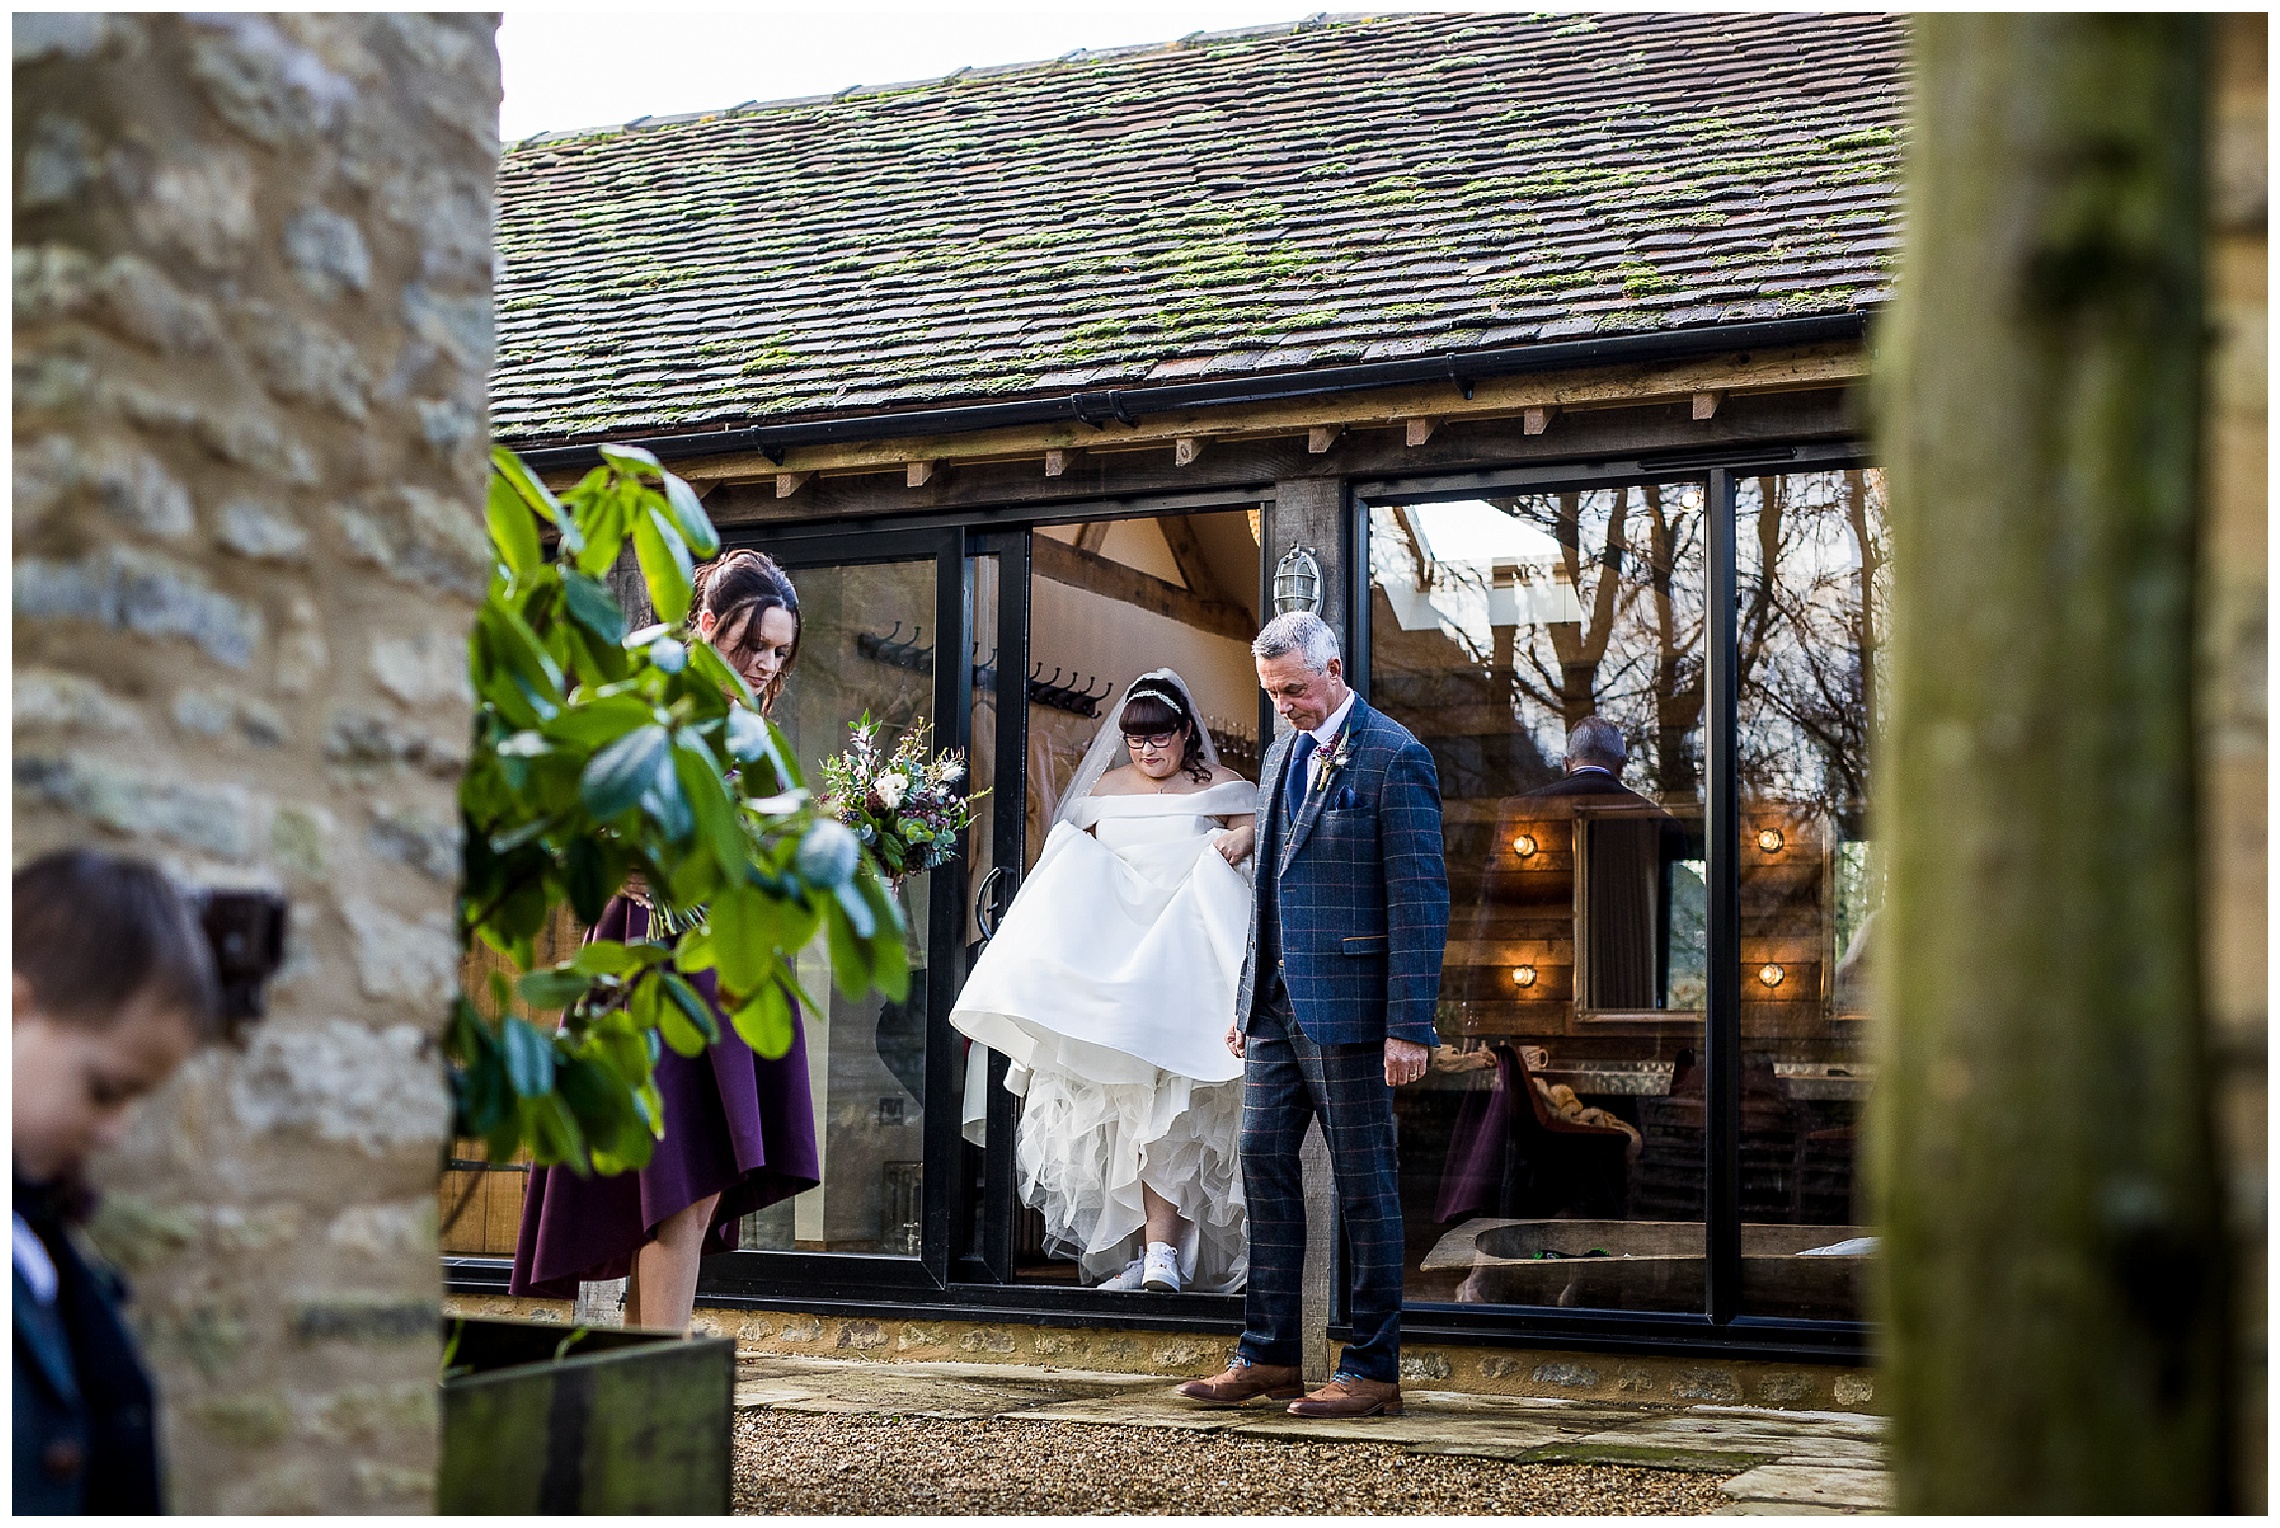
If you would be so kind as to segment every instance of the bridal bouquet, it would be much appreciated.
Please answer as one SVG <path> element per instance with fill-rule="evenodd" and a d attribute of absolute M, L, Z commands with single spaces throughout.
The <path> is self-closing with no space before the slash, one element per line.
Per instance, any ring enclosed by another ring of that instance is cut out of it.
<path fill-rule="evenodd" d="M 844 755 L 823 762 L 824 809 L 853 831 L 873 852 L 891 881 L 946 864 L 958 851 L 962 834 L 972 821 L 972 801 L 987 792 L 965 793 L 966 763 L 955 749 L 929 758 L 927 725 L 913 725 L 889 753 L 881 751 L 880 726 L 867 713 L 851 727 L 853 743 Z"/>

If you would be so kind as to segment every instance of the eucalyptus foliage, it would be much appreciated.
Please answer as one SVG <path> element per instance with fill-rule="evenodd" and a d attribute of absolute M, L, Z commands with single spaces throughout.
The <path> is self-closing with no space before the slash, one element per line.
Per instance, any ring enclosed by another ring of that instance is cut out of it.
<path fill-rule="evenodd" d="M 460 994 L 446 1038 L 460 1135 L 482 1139 L 496 1161 L 527 1145 L 538 1162 L 611 1173 L 643 1166 L 666 1126 L 652 1071 L 662 1044 L 691 1057 L 720 1037 L 713 1013 L 690 976 L 709 969 L 734 1028 L 762 1057 L 782 1057 L 794 1039 L 794 1000 L 814 1005 L 794 975 L 793 956 L 823 930 L 836 983 L 851 998 L 876 989 L 899 1002 L 909 988 L 902 917 L 872 861 L 848 829 L 818 810 L 779 731 L 760 715 L 750 688 L 708 644 L 676 634 L 691 608 L 693 561 L 717 554 L 719 538 L 692 489 L 640 449 L 601 446 L 602 463 L 558 498 L 512 452 L 497 449 L 486 514 L 497 565 L 470 641 L 469 668 L 479 708 L 460 798 L 465 842 L 457 924 L 463 958 L 479 941 L 504 956 L 515 975 L 493 972 L 487 1006 Z M 646 940 L 587 942 L 569 962 L 538 967 L 535 940 L 564 905 L 590 926 L 635 873 L 659 913 Z M 632 632 L 605 579 L 629 539 L 662 625 Z M 558 1032 L 511 1012 L 514 995 L 532 1010 L 565 1010 Z"/>

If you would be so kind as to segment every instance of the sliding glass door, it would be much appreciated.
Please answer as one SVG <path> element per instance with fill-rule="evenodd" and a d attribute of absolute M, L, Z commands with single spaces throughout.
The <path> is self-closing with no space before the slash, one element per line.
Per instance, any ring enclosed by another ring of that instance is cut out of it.
<path fill-rule="evenodd" d="M 706 1288 L 721 1292 L 774 1287 L 943 1287 L 952 1257 L 960 1045 L 946 1023 L 972 941 L 968 877 L 991 826 L 986 796 L 974 840 L 950 864 L 904 878 L 897 892 L 908 926 L 912 981 L 906 999 L 848 998 L 835 989 L 821 941 L 798 957 L 802 984 L 821 1006 L 805 1016 L 812 1117 L 822 1168 L 819 1186 L 746 1219 L 739 1256 L 708 1266 Z M 995 684 L 989 665 L 974 660 L 978 633 L 994 629 L 995 559 L 968 557 L 963 532 L 951 531 L 766 535 L 750 539 L 785 566 L 801 595 L 801 653 L 774 714 L 812 788 L 821 788 L 821 764 L 849 747 L 851 726 L 866 716 L 881 727 L 887 748 L 914 729 L 928 729 L 933 749 L 974 749 L 978 692 Z M 976 784 L 990 786 L 990 738 L 976 761 Z"/>

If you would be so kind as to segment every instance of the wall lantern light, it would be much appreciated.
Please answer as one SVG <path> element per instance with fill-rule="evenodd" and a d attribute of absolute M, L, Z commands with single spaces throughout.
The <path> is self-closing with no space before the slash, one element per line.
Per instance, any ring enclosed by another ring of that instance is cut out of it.
<path fill-rule="evenodd" d="M 1760 968 L 1757 977 L 1761 984 L 1768 989 L 1776 988 L 1783 982 L 1785 975 L 1783 967 L 1774 963 L 1767 963 Z"/>
<path fill-rule="evenodd" d="M 1779 853 L 1785 846 L 1785 837 L 1778 828 L 1766 828 L 1757 835 L 1757 844 L 1761 851 L 1769 855 Z"/>
<path fill-rule="evenodd" d="M 1539 852 L 1539 846 L 1536 839 L 1530 834 L 1521 834 L 1512 839 L 1512 849 L 1516 856 L 1524 860 L 1531 858 Z"/>
<path fill-rule="evenodd" d="M 1524 989 L 1534 986 L 1539 978 L 1536 968 L 1530 964 L 1523 964 L 1513 968 L 1512 977 L 1516 985 Z"/>
<path fill-rule="evenodd" d="M 1299 611 L 1318 614 L 1322 604 L 1323 580 L 1320 565 L 1312 552 L 1294 543 L 1277 564 L 1272 582 L 1273 602 L 1277 614 Z"/>

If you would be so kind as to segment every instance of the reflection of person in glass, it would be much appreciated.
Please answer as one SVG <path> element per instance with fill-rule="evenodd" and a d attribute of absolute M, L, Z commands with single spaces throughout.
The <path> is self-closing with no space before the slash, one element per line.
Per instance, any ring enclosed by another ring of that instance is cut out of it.
<path fill-rule="evenodd" d="M 979 1043 L 968 1057 L 967 1116 L 984 1112 L 985 1045 L 1009 1057 L 1006 1088 L 1025 1099 L 1015 1150 L 1020 1195 L 1044 1215 L 1048 1249 L 1077 1260 L 1082 1276 L 1111 1289 L 1227 1291 L 1243 1285 L 1249 1260 L 1237 1149 L 1241 1068 L 1221 1042 L 1234 1010 L 1251 890 L 1237 867 L 1250 856 L 1257 788 L 1222 766 L 1185 683 L 1167 668 L 1136 679 L 1107 720 L 1071 783 L 1042 854 L 961 992 L 950 1023 Z"/>
<path fill-rule="evenodd" d="M 574 1297 L 579 1282 L 629 1278 L 625 1319 L 628 1325 L 678 1331 L 688 1326 L 701 1257 L 734 1249 L 742 1216 L 815 1186 L 820 1177 L 802 1025 L 795 1021 L 790 1052 L 773 1061 L 756 1056 L 716 1007 L 720 1038 L 696 1059 L 661 1051 L 654 1076 L 664 1107 L 665 1131 L 649 1164 L 637 1173 L 582 1178 L 567 1169 L 532 1169 L 509 1290 L 517 1296 Z M 732 552 L 698 570 L 692 609 L 696 637 L 713 645 L 752 688 L 764 712 L 771 708 L 799 651 L 798 599 L 790 580 L 771 558 L 749 549 Z M 654 913 L 638 876 L 608 905 L 590 938 L 637 941 L 648 936 Z M 711 1002 L 715 978 L 709 970 L 691 977 Z"/>
<path fill-rule="evenodd" d="M 1624 798 L 1643 807 L 1650 805 L 1647 799 L 1622 784 L 1621 776 L 1627 762 L 1628 748 L 1619 726 L 1601 716 L 1589 715 L 1576 722 L 1568 733 L 1563 760 L 1564 778 L 1527 793 L 1532 796 L 1608 796 Z"/>

